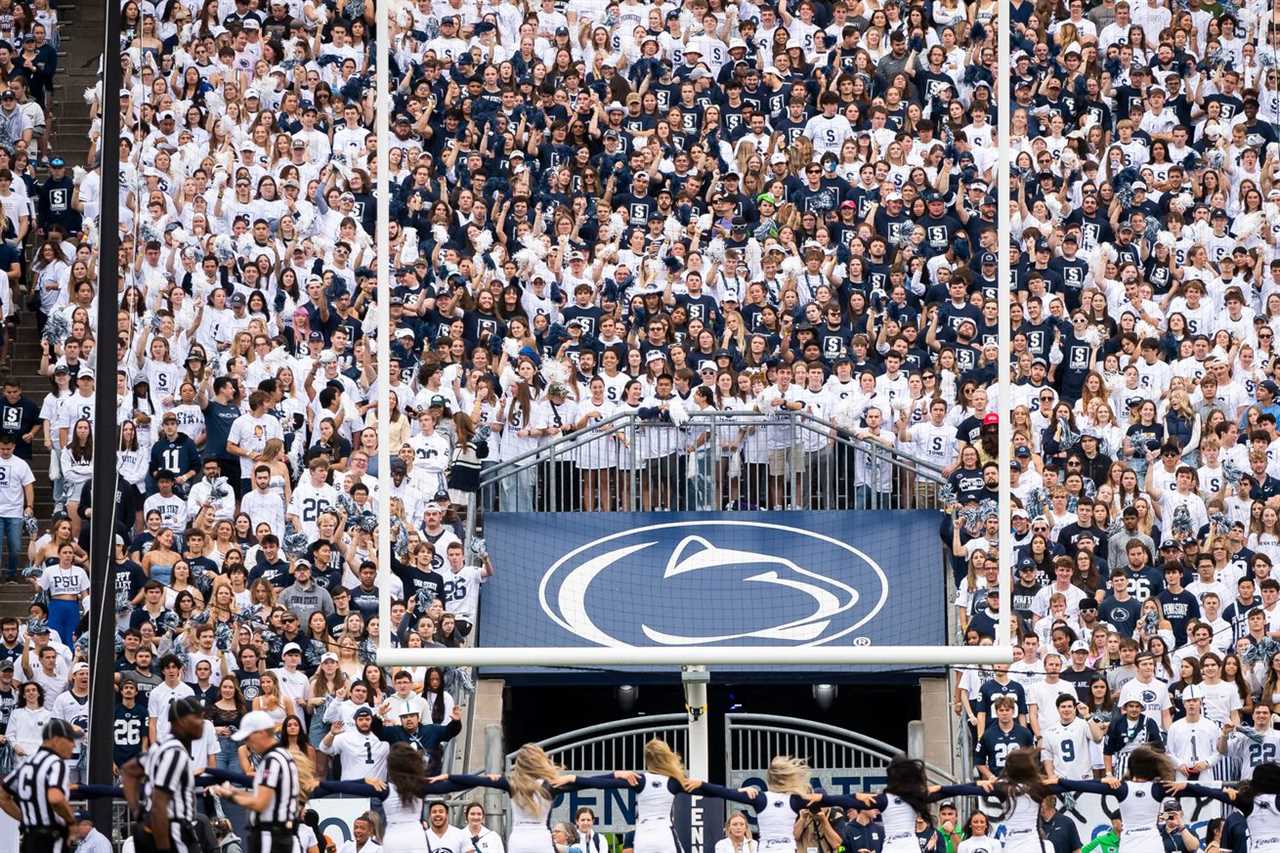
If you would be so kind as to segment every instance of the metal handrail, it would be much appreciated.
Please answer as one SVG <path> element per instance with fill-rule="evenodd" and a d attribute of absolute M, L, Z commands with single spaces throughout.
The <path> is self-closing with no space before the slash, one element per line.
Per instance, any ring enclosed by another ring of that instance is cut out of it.
<path fill-rule="evenodd" d="M 875 455 L 885 455 L 910 466 L 913 472 L 939 482 L 946 481 L 942 468 L 914 454 L 897 449 L 890 450 L 880 445 L 847 434 L 831 422 L 803 412 L 774 413 L 709 411 L 711 412 L 690 412 L 688 422 L 708 421 L 713 422 L 764 421 L 763 426 L 776 426 L 780 418 L 803 423 L 815 431 L 830 431 L 833 440 Z M 510 471 L 559 456 L 597 440 L 609 433 L 620 431 L 609 427 L 621 423 L 634 430 L 637 426 L 679 429 L 686 427 L 657 421 L 643 420 L 636 412 L 621 412 L 613 415 L 587 429 L 576 431 L 492 466 L 481 474 L 481 485 L 493 485 Z"/>

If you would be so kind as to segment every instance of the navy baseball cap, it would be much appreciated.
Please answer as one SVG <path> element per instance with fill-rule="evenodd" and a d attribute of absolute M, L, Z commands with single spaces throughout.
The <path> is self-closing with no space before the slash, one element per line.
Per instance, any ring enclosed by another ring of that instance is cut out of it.
<path fill-rule="evenodd" d="M 980 265 L 993 265 L 997 263 L 997 256 L 991 252 L 984 252 L 980 257 Z"/>

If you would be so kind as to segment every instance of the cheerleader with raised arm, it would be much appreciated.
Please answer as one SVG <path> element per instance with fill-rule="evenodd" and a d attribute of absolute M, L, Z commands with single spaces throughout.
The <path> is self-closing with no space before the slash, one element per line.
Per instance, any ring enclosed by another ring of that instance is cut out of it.
<path fill-rule="evenodd" d="M 496 788 L 509 794 L 512 806 L 511 830 L 507 844 L 507 853 L 543 853 L 554 848 L 548 819 L 556 796 L 563 792 L 590 788 L 615 787 L 615 776 L 580 777 L 567 773 L 553 762 L 543 749 L 535 744 L 526 744 L 517 751 L 511 770 L 505 775 L 453 775 L 437 777 L 432 782 L 446 779 L 460 790 L 477 787 Z"/>
<path fill-rule="evenodd" d="M 1056 780 L 1059 787 L 1066 791 L 1114 796 L 1117 801 L 1123 828 L 1120 835 L 1120 853 L 1163 853 L 1165 848 L 1158 826 L 1164 797 L 1190 795 L 1231 803 L 1237 794 L 1233 789 L 1215 789 L 1192 783 L 1165 781 L 1175 778 L 1176 770 L 1173 760 L 1161 750 L 1147 744 L 1135 749 L 1129 757 L 1125 781 L 1109 777 L 1100 781 L 1084 780 Z"/>

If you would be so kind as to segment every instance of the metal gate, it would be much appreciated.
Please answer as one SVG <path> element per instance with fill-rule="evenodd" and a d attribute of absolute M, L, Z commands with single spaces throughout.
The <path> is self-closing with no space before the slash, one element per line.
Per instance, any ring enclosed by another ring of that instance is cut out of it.
<path fill-rule="evenodd" d="M 644 765 L 643 755 L 645 743 L 654 738 L 663 739 L 677 754 L 686 755 L 688 743 L 688 717 L 684 712 L 631 718 L 582 728 L 538 742 L 555 762 L 574 773 L 604 773 L 622 769 L 642 770 Z M 510 770 L 516 752 L 506 754 L 505 767 Z"/>
<path fill-rule="evenodd" d="M 889 744 L 847 729 L 797 718 L 749 713 L 728 713 L 725 720 L 725 784 L 738 787 L 751 779 L 763 779 L 772 758 L 779 755 L 791 755 L 805 760 L 824 789 L 839 793 L 866 790 L 883 782 L 884 769 L 900 750 Z M 930 780 L 941 785 L 954 782 L 953 775 L 941 768 L 926 764 Z"/>

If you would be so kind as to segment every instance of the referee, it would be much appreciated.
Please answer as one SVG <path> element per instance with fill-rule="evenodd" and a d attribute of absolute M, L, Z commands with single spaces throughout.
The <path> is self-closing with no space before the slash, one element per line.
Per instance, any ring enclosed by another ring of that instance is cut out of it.
<path fill-rule="evenodd" d="M 21 840 L 19 850 L 23 853 L 62 853 L 70 848 L 68 835 L 75 820 L 69 804 L 69 779 L 68 762 L 76 747 L 76 732 L 71 724 L 56 717 L 47 722 L 42 731 L 42 743 L 39 749 L 6 777 L 0 785 L 0 809 L 19 822 Z"/>
<path fill-rule="evenodd" d="M 301 809 L 300 788 L 298 770 L 293 758 L 276 737 L 276 721 L 266 711 L 252 711 L 244 716 L 233 739 L 247 742 L 249 749 L 260 758 L 252 792 L 233 789 L 228 782 L 206 790 L 210 793 L 224 797 L 249 811 L 248 853 L 302 853 L 297 834 Z"/>
<path fill-rule="evenodd" d="M 201 853 L 203 846 L 194 830 L 196 819 L 194 773 L 190 756 L 191 743 L 204 733 L 203 704 L 195 697 L 183 697 L 172 702 L 168 708 L 169 737 L 151 747 L 145 755 L 130 760 L 121 771 L 125 797 L 132 812 L 139 816 L 139 828 L 135 836 L 135 849 L 140 853 Z"/>

